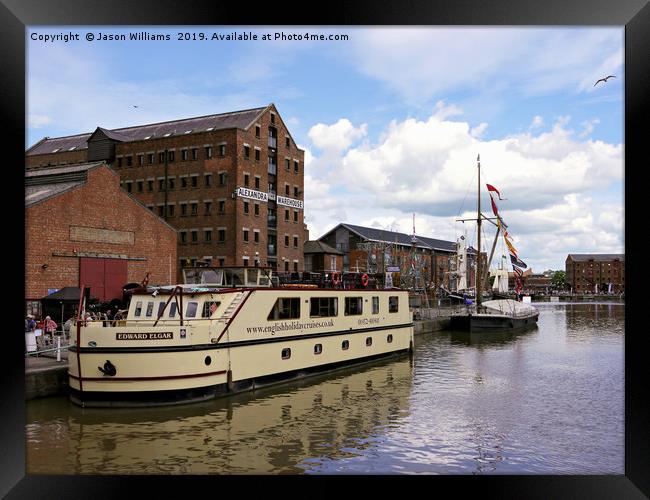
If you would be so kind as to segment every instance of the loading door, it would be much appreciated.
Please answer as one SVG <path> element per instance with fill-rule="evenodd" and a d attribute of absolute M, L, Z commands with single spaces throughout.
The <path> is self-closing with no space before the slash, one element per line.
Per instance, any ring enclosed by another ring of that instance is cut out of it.
<path fill-rule="evenodd" d="M 80 258 L 80 285 L 90 286 L 90 295 L 104 302 L 115 298 L 122 299 L 122 286 L 127 283 L 127 261 L 119 259 L 87 258 Z"/>

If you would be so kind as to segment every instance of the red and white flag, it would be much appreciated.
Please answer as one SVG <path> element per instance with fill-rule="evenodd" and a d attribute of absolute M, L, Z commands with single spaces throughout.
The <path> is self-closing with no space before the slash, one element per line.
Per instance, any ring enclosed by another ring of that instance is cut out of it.
<path fill-rule="evenodd" d="M 499 200 L 507 200 L 502 198 L 501 197 L 499 191 L 493 186 L 490 184 L 486 184 L 488 191 L 495 192 L 498 196 Z"/>

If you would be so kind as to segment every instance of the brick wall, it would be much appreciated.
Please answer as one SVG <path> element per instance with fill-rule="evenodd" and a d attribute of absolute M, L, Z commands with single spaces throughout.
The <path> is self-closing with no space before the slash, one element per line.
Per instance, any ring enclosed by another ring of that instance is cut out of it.
<path fill-rule="evenodd" d="M 63 163 L 71 164 L 74 163 L 82 163 L 87 161 L 87 149 L 81 149 L 83 150 L 63 151 L 54 153 L 26 156 L 26 167 L 33 167 L 48 166 L 48 164 L 55 165 Z"/>
<path fill-rule="evenodd" d="M 128 282 L 141 282 L 146 272 L 151 272 L 150 283 L 167 283 L 175 281 L 174 268 L 177 252 L 175 231 L 120 189 L 118 176 L 107 167 L 103 166 L 89 170 L 87 184 L 27 208 L 25 221 L 26 233 L 26 298 L 38 299 L 46 295 L 48 289 L 79 285 L 79 259 L 73 255 L 78 252 L 89 252 L 122 255 L 132 258 L 142 258 L 146 260 L 127 260 Z M 93 228 L 85 234 L 100 234 L 99 241 L 71 241 L 71 226 L 75 227 L 73 234 L 83 228 Z M 127 233 L 133 234 L 133 244 L 128 243 Z M 114 234 L 116 243 L 111 243 L 111 231 L 119 231 Z M 56 256 L 52 253 L 71 256 Z M 41 267 L 47 263 L 47 270 Z M 170 262 L 172 271 L 170 281 Z"/>
<path fill-rule="evenodd" d="M 174 151 L 174 159 L 167 165 L 167 177 L 174 180 L 174 188 L 167 191 L 167 207 L 174 205 L 174 214 L 167 217 L 167 222 L 180 232 L 186 231 L 188 242 L 182 243 L 178 234 L 177 258 L 174 265 L 177 273 L 176 280 L 181 280 L 180 258 L 200 259 L 204 256 L 210 256 L 215 266 L 222 257 L 225 265 L 243 265 L 243 256 L 249 256 L 249 265 L 254 265 L 256 252 L 262 266 L 268 264 L 268 203 L 259 202 L 259 215 L 255 215 L 255 201 L 239 197 L 233 199 L 232 195 L 237 187 L 244 187 L 244 175 L 248 174 L 248 188 L 265 192 L 269 192 L 268 155 L 268 130 L 270 125 L 277 128 L 277 174 L 276 191 L 278 195 L 304 200 L 304 151 L 299 149 L 291 137 L 275 106 L 271 106 L 248 130 L 232 129 L 185 134 L 181 122 L 176 135 L 116 144 L 116 159 L 110 166 L 119 174 L 124 190 L 130 185 L 132 195 L 159 215 L 158 206 L 165 203 L 165 192 L 159 188 L 159 178 L 164 176 L 164 162 L 160 162 L 159 152 Z M 283 258 L 290 262 L 289 270 L 294 270 L 294 261 L 298 261 L 298 271 L 304 268 L 303 246 L 309 235 L 304 222 L 304 211 L 278 205 L 277 230 L 277 260 L 279 272 L 284 270 Z M 85 161 L 87 150 L 26 157 L 27 166 L 67 161 Z M 225 243 L 218 242 L 218 228 L 226 228 Z M 219 185 L 219 172 L 226 172 L 226 185 Z M 197 188 L 193 188 L 189 182 L 193 174 L 198 176 Z M 191 215 L 191 202 L 198 202 L 197 215 Z M 181 203 L 187 203 L 188 216 L 181 216 Z M 205 201 L 211 202 L 211 215 L 205 215 Z M 211 242 L 205 241 L 205 228 L 211 228 Z M 187 176 L 188 188 L 181 188 L 181 176 Z M 191 242 L 191 230 L 197 230 L 198 242 Z M 205 145 L 212 146 L 212 159 L 206 156 Z M 245 158 L 244 143 L 250 145 L 250 158 Z M 219 214 L 219 200 L 225 200 L 225 211 Z M 198 158 L 192 161 L 191 147 L 197 148 Z M 226 145 L 225 155 L 221 156 L 218 147 L 222 144 Z M 182 149 L 188 149 L 188 160 L 182 160 Z M 206 174 L 211 174 L 211 187 L 205 184 Z M 148 163 L 147 153 L 154 153 L 153 164 Z M 244 228 L 248 228 L 249 242 L 244 242 Z M 149 191 L 147 182 L 153 178 L 153 191 Z M 254 242 L 255 230 L 259 231 L 259 243 Z M 249 214 L 244 214 L 244 202 L 248 202 Z M 259 161 L 255 160 L 255 147 L 260 151 Z M 284 245 L 284 235 L 289 235 L 289 246 Z M 255 187 L 255 176 L 259 177 L 260 188 Z M 289 209 L 289 221 L 285 221 L 285 209 Z M 285 158 L 290 158 L 289 169 L 285 167 Z M 140 166 L 139 157 L 142 153 L 144 165 Z M 256 125 L 260 127 L 260 135 L 256 137 Z M 289 185 L 289 194 L 285 194 L 285 183 Z M 131 157 L 131 166 L 127 165 L 127 157 Z M 294 247 L 294 235 L 298 240 L 298 245 Z M 271 113 L 275 114 L 274 124 L 271 120 Z M 298 189 L 299 195 L 295 196 L 294 189 Z M 294 161 L 299 165 L 296 172 Z M 142 191 L 138 190 L 141 181 Z"/>

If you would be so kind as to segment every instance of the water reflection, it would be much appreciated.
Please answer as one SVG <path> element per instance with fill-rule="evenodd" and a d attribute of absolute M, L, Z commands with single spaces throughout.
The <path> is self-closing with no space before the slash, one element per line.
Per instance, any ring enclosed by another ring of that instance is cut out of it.
<path fill-rule="evenodd" d="M 450 339 L 452 345 L 459 345 L 472 346 L 480 349 L 485 348 L 489 348 L 508 347 L 508 345 L 526 337 L 527 336 L 535 334 L 539 328 L 536 324 L 529 328 L 515 331 L 495 332 L 469 332 L 453 331 L 449 332 Z"/>
<path fill-rule="evenodd" d="M 624 322 L 625 306 L 621 303 L 595 303 L 591 304 L 577 303 L 571 303 L 566 306 L 565 314 L 567 337 L 568 340 L 578 342 L 611 340 L 616 341 L 618 337 L 624 333 Z"/>
<path fill-rule="evenodd" d="M 27 436 L 29 473 L 83 474 L 174 473 L 192 474 L 302 472 L 310 465 L 298 465 L 301 461 L 321 456 L 329 460 L 335 460 L 367 447 L 364 440 L 409 411 L 409 397 L 412 380 L 412 362 L 407 357 L 344 373 L 256 391 L 249 394 L 183 406 L 142 409 L 79 409 L 62 398 L 33 401 L 28 408 Z"/>
<path fill-rule="evenodd" d="M 238 474 L 319 473 L 480 474 L 622 474 L 624 470 L 624 356 L 624 307 L 619 304 L 540 304 L 538 325 L 528 330 L 495 335 L 490 333 L 438 332 L 416 335 L 414 358 L 407 357 L 222 399 L 182 406 L 135 409 L 82 409 L 60 397 L 30 401 L 27 405 L 27 471 L 31 474 Z"/>

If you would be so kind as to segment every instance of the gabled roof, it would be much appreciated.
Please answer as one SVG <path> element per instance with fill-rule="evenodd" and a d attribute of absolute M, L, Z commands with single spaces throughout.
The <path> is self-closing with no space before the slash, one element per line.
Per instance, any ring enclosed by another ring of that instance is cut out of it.
<path fill-rule="evenodd" d="M 320 239 L 324 238 L 340 227 L 343 227 L 356 234 L 363 239 L 369 241 L 387 243 L 394 243 L 405 246 L 411 246 L 413 243 L 413 236 L 398 232 L 381 229 L 364 227 L 345 223 L 341 223 L 321 237 Z M 450 252 L 454 252 L 456 248 L 456 243 L 448 241 L 424 237 L 415 235 L 415 246 L 418 248 L 423 248 L 431 250 L 440 250 Z"/>
<path fill-rule="evenodd" d="M 417 236 L 418 239 L 421 240 L 435 250 L 440 250 L 454 252 L 456 249 L 456 243 L 449 241 L 431 238 L 421 236 Z"/>
<path fill-rule="evenodd" d="M 344 255 L 344 253 L 320 241 L 316 240 L 313 240 L 305 242 L 304 247 L 303 253 L 307 254 L 316 253 L 322 253 L 340 255 Z"/>
<path fill-rule="evenodd" d="M 120 142 L 127 142 L 131 140 L 130 137 L 122 133 L 106 129 L 101 127 L 97 127 L 97 129 L 91 135 L 88 140 L 94 139 L 96 135 L 102 134 L 106 137 Z"/>
<path fill-rule="evenodd" d="M 124 142 L 144 140 L 175 135 L 184 135 L 188 133 L 193 133 L 236 128 L 247 130 L 259 117 L 263 113 L 273 105 L 269 104 L 268 106 L 237 111 L 169 121 L 108 130 L 99 126 L 93 133 L 88 133 L 56 138 L 44 138 L 26 151 L 27 156 L 67 151 L 74 146 L 74 150 L 87 148 L 87 140 L 99 130 L 109 137 Z"/>
<path fill-rule="evenodd" d="M 92 134 L 88 133 L 74 135 L 55 138 L 44 137 L 25 152 L 28 156 L 40 154 L 46 154 L 78 150 L 87 148 L 87 141 Z"/>
<path fill-rule="evenodd" d="M 82 185 L 86 183 L 88 170 L 104 165 L 104 162 L 92 162 L 88 163 L 50 167 L 32 168 L 27 169 L 25 175 L 25 205 L 28 207 L 52 197 L 56 196 Z"/>
<path fill-rule="evenodd" d="M 593 260 L 596 261 L 612 261 L 616 260 L 625 261 L 625 254 L 570 254 L 568 255 L 573 261 L 580 262 Z"/>

